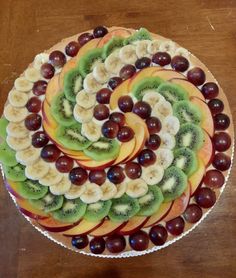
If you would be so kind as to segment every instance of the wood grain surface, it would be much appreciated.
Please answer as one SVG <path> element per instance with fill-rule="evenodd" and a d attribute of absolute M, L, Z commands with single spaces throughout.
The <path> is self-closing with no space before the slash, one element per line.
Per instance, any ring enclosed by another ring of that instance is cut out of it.
<path fill-rule="evenodd" d="M 49 48 L 63 38 L 92 28 L 99 24 L 110 26 L 114 25 L 135 28 L 143 26 L 151 31 L 172 39 L 188 49 L 206 64 L 221 85 L 229 100 L 234 118 L 236 114 L 236 8 L 236 1 L 199 0 L 171 1 L 136 0 L 130 1 L 115 0 L 78 1 L 64 0 L 59 1 L 13 0 L 0 0 L 0 62 L 0 110 L 1 110 L 15 79 L 33 59 L 35 55 L 45 49 Z M 193 278 L 197 277 L 210 278 L 223 277 L 236 277 L 236 190 L 234 182 L 236 176 L 234 166 L 228 184 L 219 202 L 204 222 L 186 237 L 167 248 L 155 253 L 146 256 L 126 259 L 99 259 L 73 253 L 59 246 L 48 240 L 40 234 L 19 214 L 1 182 L 0 191 L 0 278 L 29 278 L 47 277 L 60 278 L 91 277 L 134 278 L 145 277 L 152 278 L 156 277 Z"/>

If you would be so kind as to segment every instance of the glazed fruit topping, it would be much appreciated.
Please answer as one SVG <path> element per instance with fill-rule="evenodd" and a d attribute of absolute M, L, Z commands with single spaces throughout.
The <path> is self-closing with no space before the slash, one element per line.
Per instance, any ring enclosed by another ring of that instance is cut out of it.
<path fill-rule="evenodd" d="M 69 174 L 69 178 L 73 184 L 77 185 L 81 185 L 85 183 L 88 177 L 87 171 L 80 167 L 76 167 L 71 170 Z"/>
<path fill-rule="evenodd" d="M 192 68 L 192 69 L 188 71 L 187 76 L 188 80 L 196 86 L 198 86 L 202 85 L 205 81 L 206 77 L 204 72 L 201 68 L 197 67 L 196 67 Z"/>
<path fill-rule="evenodd" d="M 147 249 L 148 247 L 149 242 L 149 238 L 147 233 L 141 230 L 137 232 L 136 232 L 131 235 L 130 235 L 129 239 L 129 243 L 132 248 L 137 251 L 142 251 Z"/>
<path fill-rule="evenodd" d="M 64 53 L 60 51 L 56 50 L 52 52 L 51 52 L 49 56 L 49 60 L 54 67 L 59 67 L 57 68 L 63 67 L 66 62 L 66 57 Z"/>
<path fill-rule="evenodd" d="M 177 71 L 182 72 L 186 71 L 189 67 L 189 62 L 185 57 L 178 55 L 179 56 L 174 56 L 171 61 L 171 65 L 173 69 Z"/>
<path fill-rule="evenodd" d="M 202 210 L 198 205 L 194 204 L 190 204 L 187 208 L 184 213 L 184 217 L 187 222 L 191 223 L 195 223 L 199 221 L 201 219 L 202 215 Z"/>
<path fill-rule="evenodd" d="M 167 222 L 166 223 L 166 228 L 169 233 L 176 236 L 182 234 L 184 230 L 185 224 L 185 223 L 182 217 L 179 217 L 175 218 Z"/>
<path fill-rule="evenodd" d="M 55 69 L 52 65 L 48 63 L 44 63 L 41 67 L 41 73 L 43 77 L 47 79 L 51 79 L 54 75 L 55 73 Z"/>
<path fill-rule="evenodd" d="M 39 132 L 35 132 L 32 136 L 32 145 L 36 148 L 41 148 L 45 146 L 49 141 L 49 140 L 46 134 L 42 131 L 37 131 Z"/>
<path fill-rule="evenodd" d="M 32 90 L 35 95 L 37 96 L 44 95 L 46 93 L 47 83 L 47 82 L 43 80 L 38 80 L 40 81 L 36 81 L 33 86 Z"/>
<path fill-rule="evenodd" d="M 93 34 L 95 38 L 97 38 L 104 37 L 108 32 L 107 28 L 103 26 L 98 26 L 93 30 Z"/>
<path fill-rule="evenodd" d="M 131 140 L 131 138 L 132 140 L 134 136 L 134 132 L 130 127 L 126 126 L 122 126 L 124 127 L 121 127 L 117 135 L 117 139 L 122 142 L 127 142 Z"/>
<path fill-rule="evenodd" d="M 163 245 L 166 241 L 168 236 L 167 230 L 163 226 L 159 224 L 159 225 L 154 226 L 150 229 L 149 234 L 150 239 L 154 245 L 159 246 Z"/>
<path fill-rule="evenodd" d="M 195 195 L 195 199 L 198 205 L 203 208 L 208 208 L 212 207 L 215 203 L 216 201 L 216 197 L 215 193 L 212 189 L 205 187 L 201 187 L 203 188 L 198 189 Z"/>
<path fill-rule="evenodd" d="M 205 176 L 203 180 L 203 183 L 207 186 L 214 188 L 218 188 L 222 187 L 225 181 L 225 179 L 224 175 L 220 171 L 212 169 L 212 170 L 207 171 Z"/>
<path fill-rule="evenodd" d="M 30 98 L 26 104 L 26 107 L 28 111 L 34 113 L 38 113 L 41 109 L 41 104 L 42 104 L 40 99 L 36 97 L 31 97 L 33 98 Z"/>
<path fill-rule="evenodd" d="M 90 33 L 85 33 L 81 34 L 78 38 L 79 45 L 82 46 L 94 38 L 94 36 Z"/>
<path fill-rule="evenodd" d="M 170 64 L 171 60 L 171 56 L 166 52 L 157 52 L 157 53 L 153 55 L 152 60 L 152 62 L 159 65 L 163 67 L 169 64 Z"/>
<path fill-rule="evenodd" d="M 219 92 L 219 88 L 217 84 L 213 82 L 208 82 L 204 84 L 201 90 L 202 92 L 202 93 L 206 99 L 212 99 L 218 96 Z"/>
<path fill-rule="evenodd" d="M 127 176 L 131 179 L 137 179 L 141 177 L 142 172 L 142 168 L 139 163 L 134 162 L 130 161 L 132 162 L 128 162 L 125 166 L 125 172 Z"/>
<path fill-rule="evenodd" d="M 41 151 L 41 155 L 42 159 L 43 159 L 47 162 L 55 162 L 59 157 L 61 152 L 60 151 L 54 144 L 49 144 L 45 146 L 44 146 L 42 150 Z"/>
<path fill-rule="evenodd" d="M 118 105 L 120 110 L 123 112 L 131 112 L 133 108 L 134 103 L 133 102 L 132 98 L 129 96 L 121 96 L 118 101 Z"/>
<path fill-rule="evenodd" d="M 56 161 L 55 165 L 59 172 L 63 173 L 67 173 L 71 171 L 73 167 L 74 161 L 73 163 L 73 159 L 67 156 L 62 156 L 60 157 L 59 157 Z"/>
<path fill-rule="evenodd" d="M 27 129 L 31 131 L 35 131 L 39 129 L 41 127 L 42 119 L 40 115 L 35 113 L 31 113 L 33 114 L 29 114 L 26 118 L 25 121 L 25 125 Z"/>
<path fill-rule="evenodd" d="M 72 57 L 76 56 L 79 50 L 79 46 L 78 42 L 74 41 L 70 41 L 72 42 L 69 42 L 65 49 L 66 54 L 71 57 Z"/>

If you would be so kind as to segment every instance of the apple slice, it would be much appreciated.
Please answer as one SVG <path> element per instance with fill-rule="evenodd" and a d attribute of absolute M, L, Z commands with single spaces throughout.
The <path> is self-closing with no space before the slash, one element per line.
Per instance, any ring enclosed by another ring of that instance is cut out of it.
<path fill-rule="evenodd" d="M 118 156 L 114 162 L 113 165 L 121 163 L 129 157 L 134 150 L 136 143 L 136 141 L 135 136 L 133 139 L 127 142 L 122 143 L 120 147 L 120 151 Z"/>
<path fill-rule="evenodd" d="M 174 78 L 170 80 L 170 82 L 181 86 L 183 88 L 188 92 L 189 97 L 197 97 L 205 101 L 205 99 L 203 95 L 199 89 L 194 85 L 192 83 L 185 79 L 179 78 Z"/>
<path fill-rule="evenodd" d="M 43 120 L 47 122 L 48 126 L 49 126 L 53 129 L 56 129 L 58 125 L 58 124 L 54 119 L 51 114 L 50 107 L 47 101 L 44 101 L 42 106 L 42 110 Z"/>
<path fill-rule="evenodd" d="M 39 220 L 37 221 L 40 226 L 44 228 L 44 229 L 48 231 L 57 233 L 58 232 L 63 232 L 67 230 L 72 228 L 74 226 L 78 224 L 79 223 L 65 223 L 58 221 L 51 217 L 48 217 L 50 218 Z"/>
<path fill-rule="evenodd" d="M 117 108 L 118 106 L 118 101 L 121 96 L 129 94 L 128 86 L 129 82 L 129 80 L 127 80 L 123 82 L 117 87 L 115 89 L 111 95 L 110 100 L 110 109 L 113 110 Z"/>
<path fill-rule="evenodd" d="M 214 134 L 214 125 L 212 115 L 210 111 L 210 110 L 205 102 L 200 99 L 196 97 L 193 97 L 191 100 L 191 102 L 195 104 L 195 105 L 199 107 L 200 111 L 202 112 L 203 118 L 201 124 L 201 126 L 212 138 Z"/>
<path fill-rule="evenodd" d="M 119 234 L 124 235 L 128 235 L 137 231 L 142 228 L 149 218 L 150 217 L 137 216 L 135 216 L 131 218 L 119 232 Z"/>
<path fill-rule="evenodd" d="M 214 150 L 211 138 L 210 137 L 206 131 L 204 131 L 204 143 L 200 150 L 198 151 L 198 155 L 200 159 L 201 159 L 203 163 L 206 167 L 210 165 L 213 159 L 214 155 Z"/>
<path fill-rule="evenodd" d="M 87 234 L 93 231 L 98 228 L 98 227 L 102 225 L 103 221 L 93 222 L 88 221 L 84 219 L 82 219 L 77 225 L 63 233 L 64 236 L 75 236 L 85 234 Z"/>
<path fill-rule="evenodd" d="M 100 226 L 89 234 L 92 236 L 97 237 L 106 236 L 111 234 L 117 232 L 126 225 L 126 222 L 113 222 L 108 219 L 105 219 L 101 226 Z"/>
<path fill-rule="evenodd" d="M 111 38 L 115 36 L 118 37 L 126 38 L 132 35 L 132 34 L 129 30 L 121 28 L 118 28 L 114 30 L 105 35 L 100 41 L 97 46 L 99 47 L 103 47 Z"/>
<path fill-rule="evenodd" d="M 24 199 L 17 199 L 16 201 L 18 209 L 24 214 L 29 217 L 36 220 L 40 219 L 44 219 L 49 217 L 49 215 L 45 213 L 41 210 L 37 209 L 30 204 L 28 200 Z"/>
<path fill-rule="evenodd" d="M 19 195 L 18 190 L 18 183 L 10 180 L 5 179 L 4 182 L 6 189 L 14 196 L 18 199 L 23 200 L 24 198 Z"/>
<path fill-rule="evenodd" d="M 60 92 L 59 79 L 59 74 L 57 74 L 48 82 L 46 91 L 45 96 L 46 99 L 49 105 L 51 104 L 53 97 L 59 93 Z"/>
<path fill-rule="evenodd" d="M 65 64 L 62 69 L 59 76 L 59 87 L 62 91 L 63 90 L 64 82 L 64 78 L 66 73 L 71 70 L 75 68 L 77 64 L 77 59 L 74 57 Z"/>
<path fill-rule="evenodd" d="M 162 79 L 166 81 L 174 78 L 180 78 L 185 79 L 185 76 L 182 74 L 173 70 L 163 69 L 161 70 L 157 70 L 154 72 L 153 72 L 152 76 L 156 76 L 161 78 Z"/>
<path fill-rule="evenodd" d="M 166 222 L 175 218 L 182 214 L 186 209 L 189 203 L 190 198 L 191 188 L 190 184 L 189 183 L 185 191 L 178 199 L 174 200 L 173 204 L 170 210 L 166 216 L 164 217 L 165 218 L 162 220 Z"/>
<path fill-rule="evenodd" d="M 76 160 L 77 164 L 82 167 L 88 170 L 98 170 L 98 169 L 100 170 L 112 165 L 114 163 L 115 159 L 111 160 L 111 159 L 102 161 L 88 160 Z"/>
<path fill-rule="evenodd" d="M 202 159 L 199 158 L 198 161 L 198 167 L 197 171 L 190 176 L 188 180 L 190 184 L 191 190 L 191 196 L 194 195 L 194 194 L 199 186 L 200 186 L 203 178 L 205 174 L 206 170 L 204 163 L 202 160 Z"/>
<path fill-rule="evenodd" d="M 170 202 L 166 203 L 162 203 L 160 207 L 156 213 L 151 216 L 145 224 L 144 227 L 145 228 L 149 227 L 159 222 L 167 215 L 171 208 L 173 204 L 173 202 Z"/>

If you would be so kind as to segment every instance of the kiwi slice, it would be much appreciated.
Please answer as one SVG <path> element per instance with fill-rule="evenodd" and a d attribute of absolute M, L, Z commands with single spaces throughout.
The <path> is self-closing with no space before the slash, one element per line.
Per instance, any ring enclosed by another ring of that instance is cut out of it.
<path fill-rule="evenodd" d="M 0 144 L 0 162 L 4 164 L 6 166 L 15 166 L 18 162 L 16 160 L 15 155 L 15 151 L 11 149 L 5 141 L 4 142 Z"/>
<path fill-rule="evenodd" d="M 76 100 L 76 96 L 78 93 L 82 88 L 83 84 L 83 80 L 80 74 L 78 69 L 73 69 L 66 73 L 64 80 L 64 93 L 66 98 L 70 101 L 75 102 Z"/>
<path fill-rule="evenodd" d="M 51 111 L 52 115 L 58 123 L 64 126 L 71 126 L 71 125 L 76 123 L 76 122 L 73 116 L 73 110 L 74 104 L 67 99 L 63 93 L 61 93 L 53 98 L 52 102 Z"/>
<path fill-rule="evenodd" d="M 164 202 L 168 202 L 174 200 L 182 194 L 185 190 L 187 186 L 187 177 L 182 170 L 174 166 L 171 166 L 165 170 L 164 175 L 161 181 L 158 185 L 160 188 L 163 194 L 164 198 Z"/>
<path fill-rule="evenodd" d="M 92 72 L 93 69 L 96 64 L 103 61 L 103 49 L 101 48 L 96 48 L 89 51 L 79 60 L 78 67 L 79 71 L 83 78 L 85 78 L 88 73 Z"/>
<path fill-rule="evenodd" d="M 6 129 L 8 124 L 9 123 L 7 119 L 3 118 L 0 118 L 0 136 L 2 139 L 6 139 L 7 135 Z"/>
<path fill-rule="evenodd" d="M 147 29 L 143 28 L 141 28 L 132 35 L 124 40 L 124 45 L 130 44 L 131 43 L 135 41 L 142 40 L 152 40 L 151 36 Z"/>
<path fill-rule="evenodd" d="M 87 205 L 80 200 L 80 198 L 76 198 L 78 199 L 70 200 L 65 200 L 62 207 L 58 210 L 54 211 L 52 214 L 55 219 L 61 221 L 61 222 L 72 223 L 79 221 L 83 216 L 85 214 Z"/>
<path fill-rule="evenodd" d="M 198 162 L 197 157 L 195 152 L 188 148 L 183 148 L 185 147 L 174 150 L 174 154 L 175 158 L 174 157 L 173 165 L 181 169 L 187 176 L 191 176 L 198 168 Z"/>
<path fill-rule="evenodd" d="M 147 78 L 143 78 L 141 81 L 134 85 L 134 87 L 132 91 L 132 94 L 139 100 L 141 100 L 145 94 L 149 92 L 151 90 L 158 91 L 158 88 L 162 82 L 164 82 L 161 78 L 157 77 L 145 77 Z"/>
<path fill-rule="evenodd" d="M 121 48 L 123 45 L 124 39 L 119 37 L 114 37 L 106 43 L 103 48 L 103 55 L 104 59 L 107 57 L 114 51 Z"/>
<path fill-rule="evenodd" d="M 158 92 L 165 97 L 165 99 L 171 103 L 172 105 L 176 102 L 189 99 L 188 98 L 188 94 L 187 91 L 180 86 L 179 85 L 168 82 L 164 82 L 166 83 L 162 83 L 158 88 Z"/>
<path fill-rule="evenodd" d="M 49 187 L 40 185 L 37 181 L 35 181 L 27 179 L 27 180 L 23 182 L 19 182 L 18 185 L 19 192 L 18 192 L 23 198 L 30 199 L 35 199 L 35 200 L 43 198 L 47 193 L 48 192 L 48 188 Z"/>
<path fill-rule="evenodd" d="M 56 137 L 61 144 L 67 148 L 71 150 L 83 150 L 92 144 L 87 138 L 82 135 L 81 134 L 81 125 L 78 123 L 69 127 L 59 126 L 56 130 Z"/>
<path fill-rule="evenodd" d="M 109 200 L 107 201 L 101 201 L 91 204 L 88 205 L 85 213 L 84 218 L 89 221 L 96 221 L 94 222 L 101 220 L 108 215 L 110 208 L 112 204 L 113 203 Z"/>
<path fill-rule="evenodd" d="M 60 195 L 56 196 L 50 193 L 47 193 L 45 196 L 37 200 L 29 200 L 32 205 L 38 209 L 42 210 L 46 212 L 51 212 L 59 209 L 62 207 L 64 198 Z"/>
<path fill-rule="evenodd" d="M 25 166 L 22 165 L 18 163 L 19 164 L 17 164 L 13 166 L 8 166 L 4 165 L 3 168 L 4 173 L 7 179 L 9 179 L 13 181 L 24 181 L 26 180 L 25 171 Z"/>
<path fill-rule="evenodd" d="M 201 148 L 203 144 L 204 140 L 204 134 L 202 129 L 198 126 L 194 124 L 190 123 L 182 124 L 175 138 L 176 140 L 176 148 L 185 147 L 186 147 L 193 150 L 197 150 Z"/>
<path fill-rule="evenodd" d="M 159 187 L 155 185 L 151 185 L 153 186 L 149 186 L 149 190 L 148 191 L 145 195 L 138 199 L 140 207 L 140 209 L 138 213 L 138 215 L 143 216 L 150 216 L 156 212 L 158 210 L 164 199 L 163 195 Z"/>
<path fill-rule="evenodd" d="M 190 122 L 196 124 L 200 124 L 202 117 L 201 111 L 199 109 L 196 105 L 188 101 L 184 100 L 183 100 L 173 104 L 173 112 L 175 116 L 179 119 L 180 123 L 185 123 Z"/>
<path fill-rule="evenodd" d="M 101 161 L 110 159 L 114 159 L 118 156 L 120 148 L 120 146 L 117 140 L 113 140 L 104 138 L 100 138 L 100 140 L 91 144 L 87 149 L 84 149 L 84 151 L 85 155 L 86 155 L 97 161 Z"/>
<path fill-rule="evenodd" d="M 112 204 L 109 212 L 108 215 L 111 220 L 112 221 L 117 222 L 121 222 L 129 220 L 132 217 L 137 214 L 140 209 L 140 207 L 138 199 L 134 199 L 125 194 L 120 198 L 112 200 Z"/>

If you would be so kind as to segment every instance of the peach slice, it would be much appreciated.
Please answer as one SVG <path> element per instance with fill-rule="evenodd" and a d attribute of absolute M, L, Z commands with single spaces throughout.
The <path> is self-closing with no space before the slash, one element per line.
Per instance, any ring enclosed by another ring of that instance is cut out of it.
<path fill-rule="evenodd" d="M 116 29 L 110 32 L 103 37 L 98 44 L 98 47 L 103 47 L 111 38 L 115 36 L 119 37 L 126 38 L 132 35 L 132 33 L 128 30 L 121 28 L 117 28 L 119 29 Z"/>
<path fill-rule="evenodd" d="M 128 235 L 137 231 L 142 228 L 149 218 L 150 217 L 137 216 L 135 216 L 131 218 L 127 223 L 119 232 L 119 234 L 126 235 Z"/>
<path fill-rule="evenodd" d="M 112 110 L 116 109 L 118 106 L 118 101 L 121 96 L 129 94 L 128 86 L 129 82 L 129 80 L 125 80 L 127 81 L 122 82 L 113 92 L 111 95 L 110 101 L 110 105 L 109 103 L 111 110 Z"/>
<path fill-rule="evenodd" d="M 62 69 L 59 76 L 59 86 L 61 90 L 63 90 L 64 82 L 64 78 L 66 73 L 71 70 L 75 68 L 77 65 L 77 59 L 74 57 L 65 64 Z"/>
<path fill-rule="evenodd" d="M 163 70 L 157 70 L 150 76 L 155 76 L 159 77 L 164 80 L 166 81 L 174 78 L 182 78 L 182 79 L 186 77 L 182 74 L 173 70 L 165 69 L 161 69 Z"/>
<path fill-rule="evenodd" d="M 136 134 L 135 129 L 137 126 L 138 125 L 142 126 L 144 128 L 146 139 L 149 137 L 149 132 L 146 124 L 144 120 L 142 119 L 137 115 L 131 112 L 127 112 L 129 113 L 125 113 L 125 118 L 127 125 L 131 127 L 134 131 Z"/>
<path fill-rule="evenodd" d="M 18 183 L 10 180 L 4 180 L 4 183 L 6 188 L 12 195 L 18 199 L 22 199 L 20 200 L 25 199 L 19 195 L 18 190 Z"/>
<path fill-rule="evenodd" d="M 65 223 L 58 221 L 51 217 L 48 217 L 50 218 L 39 220 L 37 221 L 39 225 L 45 229 L 46 230 L 52 232 L 63 232 L 67 230 L 72 228 L 74 226 L 78 224 L 79 223 Z"/>
<path fill-rule="evenodd" d="M 101 38 L 97 38 L 93 39 L 88 42 L 80 48 L 75 58 L 76 62 L 77 65 L 78 63 L 81 58 L 82 57 L 90 50 L 96 48 L 100 48 L 100 46 L 98 46 L 98 44 L 101 40 Z"/>
<path fill-rule="evenodd" d="M 126 225 L 126 222 L 113 222 L 108 219 L 105 219 L 101 226 L 100 226 L 89 234 L 92 236 L 98 237 L 101 236 L 106 236 L 111 234 L 115 232 L 117 232 Z"/>
<path fill-rule="evenodd" d="M 88 221 L 84 219 L 82 219 L 77 225 L 63 233 L 64 236 L 75 236 L 85 234 L 87 234 L 93 231 L 98 228 L 98 227 L 102 225 L 103 221 L 93 222 Z"/>
<path fill-rule="evenodd" d="M 212 138 L 214 134 L 214 125 L 212 115 L 210 111 L 210 110 L 205 102 L 200 99 L 196 97 L 193 97 L 191 100 L 191 102 L 195 104 L 195 105 L 199 107 L 200 111 L 202 112 L 203 118 L 201 124 L 201 126 Z"/>
<path fill-rule="evenodd" d="M 127 142 L 122 143 L 120 147 L 120 151 L 118 156 L 114 162 L 113 164 L 115 165 L 116 164 L 122 163 L 133 151 L 135 147 L 136 141 L 135 136 L 133 139 Z"/>
<path fill-rule="evenodd" d="M 214 156 L 214 150 L 211 138 L 210 137 L 206 131 L 204 131 L 204 143 L 200 150 L 198 151 L 198 155 L 200 159 L 201 159 L 203 163 L 206 167 L 210 165 L 212 160 Z"/>
<path fill-rule="evenodd" d="M 44 101 L 42 107 L 43 121 L 46 121 L 48 125 L 49 126 L 53 129 L 56 129 L 58 125 L 58 124 L 54 119 L 51 114 L 50 106 L 49 105 L 47 101 Z"/>
<path fill-rule="evenodd" d="M 204 102 L 205 100 L 205 99 L 201 92 L 197 87 L 187 80 L 185 79 L 174 78 L 170 80 L 170 82 L 175 84 L 179 85 L 188 92 L 189 97 L 197 97 L 203 100 Z"/>
<path fill-rule="evenodd" d="M 89 160 L 76 160 L 77 164 L 82 167 L 89 170 L 96 170 L 100 169 L 98 170 L 104 169 L 109 166 L 111 166 L 114 162 L 115 161 L 114 159 L 112 160 L 108 159 L 110 160 L 101 161 Z"/>
<path fill-rule="evenodd" d="M 157 212 L 150 217 L 146 223 L 145 222 L 144 228 L 149 227 L 159 222 L 167 215 L 170 210 L 172 206 L 173 202 L 170 202 L 166 203 L 162 203 L 160 207 Z"/>
<path fill-rule="evenodd" d="M 190 176 L 188 180 L 190 184 L 191 192 L 191 196 L 194 195 L 195 192 L 200 185 L 205 174 L 206 169 L 203 161 L 199 157 L 198 162 L 198 167 L 197 171 Z"/>
<path fill-rule="evenodd" d="M 28 200 L 24 199 L 17 199 L 16 201 L 18 209 L 26 216 L 36 220 L 40 219 L 44 219 L 49 217 L 49 215 L 43 212 L 43 211 L 36 208 L 31 205 Z"/>
<path fill-rule="evenodd" d="M 59 81 L 59 76 L 57 73 L 48 83 L 45 95 L 45 97 L 49 105 L 50 105 L 54 96 L 58 94 L 60 90 Z"/>

